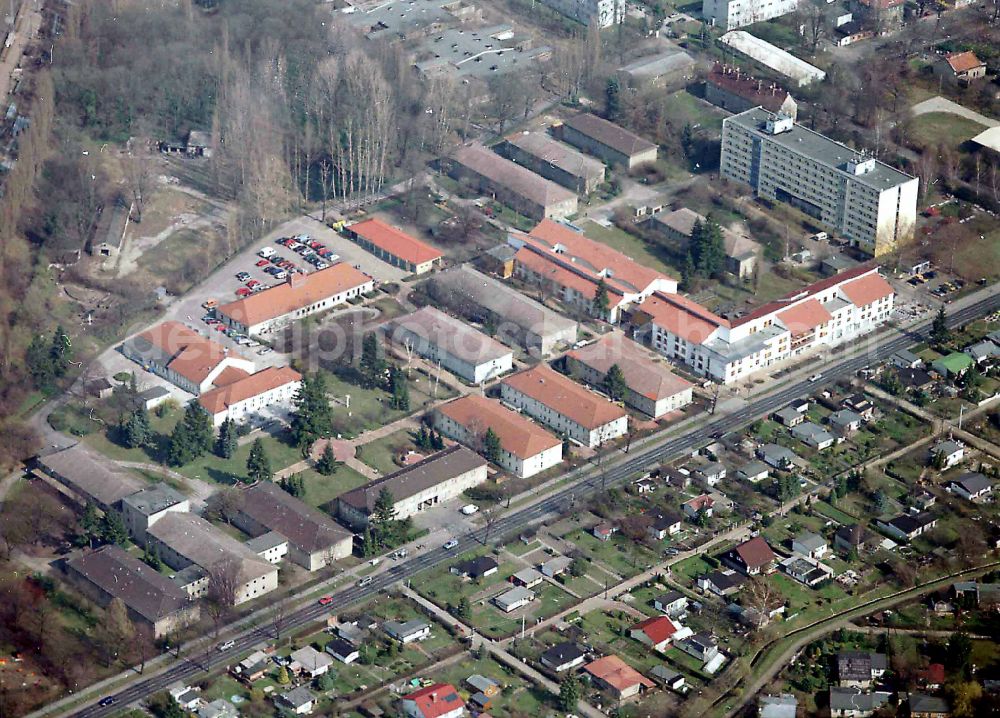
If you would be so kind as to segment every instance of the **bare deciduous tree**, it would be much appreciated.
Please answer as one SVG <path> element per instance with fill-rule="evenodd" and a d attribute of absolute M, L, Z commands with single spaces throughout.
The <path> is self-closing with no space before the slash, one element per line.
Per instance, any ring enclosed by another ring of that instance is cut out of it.
<path fill-rule="evenodd" d="M 127 185 L 132 204 L 132 219 L 137 223 L 141 223 L 145 205 L 155 185 L 155 179 L 153 169 L 153 161 L 145 144 L 140 142 L 133 142 L 130 150 L 122 158 L 122 173 Z"/>
<path fill-rule="evenodd" d="M 227 558 L 218 562 L 208 570 L 208 588 L 205 603 L 205 607 L 213 621 L 215 637 L 217 637 L 221 626 L 232 611 L 237 599 L 241 582 L 241 569 L 240 562 L 233 558 Z"/>

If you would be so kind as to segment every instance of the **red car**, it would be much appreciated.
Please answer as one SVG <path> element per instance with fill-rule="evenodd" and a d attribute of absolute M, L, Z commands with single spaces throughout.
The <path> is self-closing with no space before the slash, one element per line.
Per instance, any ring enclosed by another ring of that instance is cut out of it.
<path fill-rule="evenodd" d="M 249 281 L 244 285 L 248 288 L 253 289 L 261 283 L 257 280 L 253 279 Z"/>
<path fill-rule="evenodd" d="M 314 250 L 319 250 L 324 248 L 324 244 L 318 241 L 314 241 L 309 244 L 309 246 Z"/>
<path fill-rule="evenodd" d="M 257 261 L 255 265 L 257 268 L 268 266 L 270 265 L 270 262 L 266 259 L 262 259 L 258 261 Z"/>
<path fill-rule="evenodd" d="M 252 292 L 251 290 L 245 287 L 241 287 L 240 289 L 236 290 L 236 296 L 243 298 L 249 296 Z"/>
<path fill-rule="evenodd" d="M 226 326 L 220 322 L 220 323 L 213 325 L 213 328 L 217 331 L 222 332 L 226 331 Z"/>
<path fill-rule="evenodd" d="M 319 599 L 319 604 L 325 606 L 331 604 L 333 601 L 333 597 L 329 595 L 325 595 Z"/>

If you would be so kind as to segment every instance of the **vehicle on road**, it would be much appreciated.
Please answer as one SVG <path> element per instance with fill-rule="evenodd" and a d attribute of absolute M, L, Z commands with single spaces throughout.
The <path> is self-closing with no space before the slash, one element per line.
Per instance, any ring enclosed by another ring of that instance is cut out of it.
<path fill-rule="evenodd" d="M 357 586 L 362 588 L 370 585 L 373 581 L 373 576 L 367 576 L 362 578 L 357 582 Z"/>
<path fill-rule="evenodd" d="M 443 548 L 446 550 L 450 550 L 458 546 L 458 539 L 451 539 L 444 544 Z"/>
<path fill-rule="evenodd" d="M 224 652 L 234 647 L 235 645 L 235 640 L 230 640 L 219 644 L 217 649 L 221 652 Z"/>
<path fill-rule="evenodd" d="M 106 696 L 99 701 L 98 705 L 102 707 L 106 707 L 112 705 L 116 702 L 116 698 L 113 696 Z"/>
<path fill-rule="evenodd" d="M 461 513 L 468 516 L 475 514 L 479 511 L 479 507 L 474 504 L 469 504 L 461 507 Z"/>
<path fill-rule="evenodd" d="M 811 382 L 815 382 L 821 379 L 823 375 L 821 374 L 823 373 L 817 373 L 812 375 L 807 379 Z"/>
<path fill-rule="evenodd" d="M 330 595 L 325 595 L 319 599 L 318 604 L 325 606 L 331 604 L 333 601 L 333 597 Z"/>

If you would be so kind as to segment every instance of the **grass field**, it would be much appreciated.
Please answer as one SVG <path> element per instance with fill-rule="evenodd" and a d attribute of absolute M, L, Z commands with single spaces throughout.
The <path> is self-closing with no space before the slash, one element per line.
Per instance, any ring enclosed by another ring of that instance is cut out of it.
<path fill-rule="evenodd" d="M 651 268 L 674 277 L 680 277 L 680 270 L 670 264 L 670 259 L 668 254 L 665 250 L 654 245 L 649 244 L 617 227 L 606 227 L 588 220 L 578 223 L 586 236 L 599 241 L 629 256 L 644 266 Z"/>
<path fill-rule="evenodd" d="M 311 468 L 298 474 L 302 477 L 305 485 L 305 494 L 302 498 L 306 503 L 318 507 L 323 507 L 341 494 L 367 482 L 367 478 L 349 466 L 339 465 L 332 476 L 323 476 Z"/>
<path fill-rule="evenodd" d="M 409 430 L 403 429 L 389 435 L 363 445 L 359 449 L 358 458 L 384 475 L 394 472 L 401 467 L 393 459 L 406 451 L 416 449 Z"/>
<path fill-rule="evenodd" d="M 939 112 L 917 115 L 912 119 L 911 128 L 911 137 L 914 142 L 925 147 L 941 144 L 956 146 L 980 133 L 987 128 L 974 121 L 954 114 Z"/>

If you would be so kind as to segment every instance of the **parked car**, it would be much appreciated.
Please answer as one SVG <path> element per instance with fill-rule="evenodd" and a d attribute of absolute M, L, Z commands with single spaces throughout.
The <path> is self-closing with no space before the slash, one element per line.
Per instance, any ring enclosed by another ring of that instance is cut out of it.
<path fill-rule="evenodd" d="M 275 254 L 275 250 L 271 247 L 263 247 L 257 254 L 262 258 L 266 259 Z"/>
<path fill-rule="evenodd" d="M 214 309 L 218 304 L 217 299 L 208 299 L 200 306 L 204 309 L 209 310 Z"/>
<path fill-rule="evenodd" d="M 261 259 L 255 263 L 255 266 L 259 268 L 264 267 L 270 266 L 270 262 L 266 259 Z"/>
<path fill-rule="evenodd" d="M 241 287 L 235 292 L 238 297 L 243 298 L 249 296 L 253 291 L 245 287 Z"/>
<path fill-rule="evenodd" d="M 320 270 L 328 268 L 330 265 L 325 262 L 321 261 L 314 263 L 315 269 Z"/>
<path fill-rule="evenodd" d="M 479 507 L 474 504 L 469 504 L 461 507 L 461 512 L 465 515 L 473 515 L 479 511 Z"/>
<path fill-rule="evenodd" d="M 253 289 L 261 284 L 261 282 L 255 279 L 252 279 L 247 282 L 246 281 L 246 286 L 251 289 Z"/>
<path fill-rule="evenodd" d="M 288 274 L 285 270 L 280 270 L 274 274 L 274 277 L 279 280 L 283 280 L 287 278 Z"/>
<path fill-rule="evenodd" d="M 246 282 L 251 276 L 250 274 L 244 271 L 242 271 L 236 274 L 236 279 L 241 282 Z"/>

